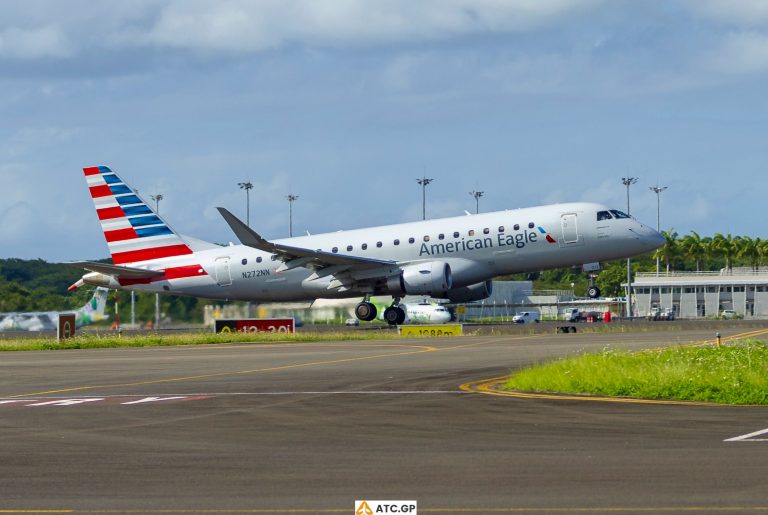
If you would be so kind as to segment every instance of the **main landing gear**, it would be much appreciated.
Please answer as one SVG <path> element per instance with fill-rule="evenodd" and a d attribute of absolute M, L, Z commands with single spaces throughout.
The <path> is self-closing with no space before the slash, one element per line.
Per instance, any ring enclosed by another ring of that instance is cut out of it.
<path fill-rule="evenodd" d="M 405 321 L 406 315 L 404 309 L 399 306 L 400 298 L 395 298 L 392 305 L 384 310 L 383 317 L 390 325 L 400 325 Z M 355 316 L 362 321 L 371 321 L 375 319 L 377 315 L 377 309 L 374 304 L 370 302 L 370 296 L 366 296 L 366 298 L 355 307 Z"/>

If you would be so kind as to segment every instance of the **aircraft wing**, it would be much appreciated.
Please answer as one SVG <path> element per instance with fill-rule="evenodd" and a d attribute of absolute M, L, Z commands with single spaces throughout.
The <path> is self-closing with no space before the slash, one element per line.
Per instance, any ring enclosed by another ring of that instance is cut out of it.
<path fill-rule="evenodd" d="M 85 269 L 92 272 L 96 272 L 111 276 L 129 279 L 146 279 L 164 275 L 164 271 L 151 270 L 129 267 L 113 265 L 105 263 L 86 261 L 77 261 L 73 262 L 68 262 L 63 264 Z"/>
<path fill-rule="evenodd" d="M 225 208 L 217 207 L 220 213 L 231 228 L 242 244 L 267 252 L 274 253 L 284 264 L 279 271 L 283 271 L 301 266 L 316 269 L 333 266 L 338 267 L 355 268 L 359 270 L 383 267 L 390 267 L 397 264 L 393 261 L 383 260 L 346 255 L 341 255 L 333 253 L 273 243 L 263 238 Z"/>

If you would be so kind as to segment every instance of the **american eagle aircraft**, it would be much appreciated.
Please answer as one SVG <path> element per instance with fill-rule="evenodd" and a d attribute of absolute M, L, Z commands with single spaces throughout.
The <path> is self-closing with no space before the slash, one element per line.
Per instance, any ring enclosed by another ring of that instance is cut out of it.
<path fill-rule="evenodd" d="M 366 322 L 375 319 L 378 311 L 369 298 L 374 295 L 390 295 L 394 302 L 384 310 L 383 316 L 390 324 L 402 324 L 406 314 L 399 304 L 404 295 L 424 295 L 459 303 L 484 299 L 491 295 L 493 276 L 594 263 L 625 258 L 651 251 L 665 243 L 661 234 L 620 211 L 596 203 L 568 203 L 358 229 L 268 241 L 227 210 L 219 206 L 219 212 L 242 244 L 221 246 L 178 234 L 141 197 L 107 166 L 84 167 L 85 178 L 114 263 L 82 262 L 71 263 L 89 271 L 70 288 L 84 284 L 131 290 L 197 296 L 214 299 L 257 301 L 297 301 L 324 298 L 362 298 L 355 308 L 356 317 Z"/>
<path fill-rule="evenodd" d="M 51 312 L 20 312 L 0 313 L 0 331 L 48 331 L 57 329 L 59 312 L 53 311 Z M 109 318 L 104 313 L 107 301 L 108 289 L 99 287 L 95 291 L 88 303 L 76 310 L 72 311 L 76 317 L 76 328 Z"/>

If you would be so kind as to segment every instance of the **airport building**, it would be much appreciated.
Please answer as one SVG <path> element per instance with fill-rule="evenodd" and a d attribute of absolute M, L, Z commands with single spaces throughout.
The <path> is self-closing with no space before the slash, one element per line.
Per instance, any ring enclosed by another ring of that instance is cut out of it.
<path fill-rule="evenodd" d="M 672 309 L 677 318 L 690 318 L 717 317 L 725 310 L 732 310 L 745 318 L 768 318 L 768 270 L 756 270 L 749 268 L 734 268 L 729 270 L 724 269 L 718 272 L 685 272 L 637 273 L 633 281 L 633 309 L 635 316 L 647 316 L 653 308 Z"/>

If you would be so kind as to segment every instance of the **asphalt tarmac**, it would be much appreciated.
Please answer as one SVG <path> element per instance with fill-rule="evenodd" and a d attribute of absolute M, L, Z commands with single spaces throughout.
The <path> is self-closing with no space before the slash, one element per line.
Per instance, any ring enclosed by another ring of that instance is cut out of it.
<path fill-rule="evenodd" d="M 420 513 L 701 513 L 768 512 L 768 430 L 768 408 L 645 404 L 493 396 L 460 389 L 534 362 L 605 347 L 646 348 L 713 338 L 711 330 L 617 334 L 511 335 L 446 339 L 184 347 L 0 353 L 0 512 L 154 513 L 352 513 L 355 499 L 417 500 Z M 725 338 L 739 330 L 722 331 Z"/>

